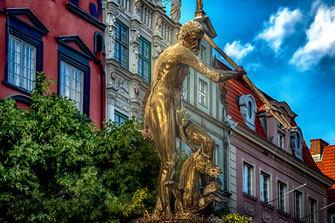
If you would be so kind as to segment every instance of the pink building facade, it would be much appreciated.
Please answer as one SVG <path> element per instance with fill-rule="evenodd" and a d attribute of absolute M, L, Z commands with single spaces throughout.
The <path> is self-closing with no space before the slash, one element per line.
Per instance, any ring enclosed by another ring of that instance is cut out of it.
<path fill-rule="evenodd" d="M 322 174 L 314 162 L 304 141 L 302 132 L 293 119 L 297 116 L 286 103 L 277 101 L 265 94 L 273 109 L 280 115 L 279 120 L 265 110 L 266 107 L 259 95 L 254 92 L 242 78 L 228 81 L 224 83 L 228 105 L 227 111 L 234 124 L 230 139 L 230 156 L 229 163 L 230 167 L 229 190 L 231 194 L 230 201 L 230 210 L 253 219 L 253 222 L 277 223 L 292 222 L 303 222 L 324 223 L 328 222 L 327 217 L 327 194 L 327 189 L 333 184 L 333 180 Z M 217 60 L 217 67 L 223 69 L 229 69 Z M 283 119 L 290 126 L 290 130 L 282 125 Z"/>

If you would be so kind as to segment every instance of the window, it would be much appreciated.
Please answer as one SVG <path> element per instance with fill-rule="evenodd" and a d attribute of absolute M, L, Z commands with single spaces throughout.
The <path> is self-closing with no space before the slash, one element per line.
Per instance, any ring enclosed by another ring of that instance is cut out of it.
<path fill-rule="evenodd" d="M 246 94 L 248 95 L 243 95 L 239 98 L 238 103 L 241 115 L 246 125 L 247 126 L 251 129 L 255 131 L 256 128 L 255 121 L 256 116 L 257 108 L 256 102 L 254 98 L 251 94 Z"/>
<path fill-rule="evenodd" d="M 277 135 L 277 146 L 283 149 L 284 149 L 284 143 L 285 137 L 282 133 L 278 132 Z"/>
<path fill-rule="evenodd" d="M 302 193 L 298 191 L 294 191 L 294 218 L 299 219 L 302 217 Z"/>
<path fill-rule="evenodd" d="M 139 49 L 138 68 L 138 74 L 144 78 L 145 82 L 150 82 L 151 72 L 151 47 L 150 43 L 141 37 L 140 39 L 139 37 L 139 44 L 140 42 Z"/>
<path fill-rule="evenodd" d="M 207 106 L 207 100 L 208 84 L 206 82 L 200 79 L 199 84 L 199 103 L 204 106 Z"/>
<path fill-rule="evenodd" d="M 117 111 L 114 111 L 114 121 L 120 124 L 126 123 L 124 122 L 128 120 L 128 117 L 125 115 Z"/>
<path fill-rule="evenodd" d="M 116 28 L 115 31 L 115 44 L 114 59 L 120 63 L 122 67 L 126 68 L 127 70 L 128 66 L 128 28 L 121 23 L 117 21 L 115 23 Z"/>
<path fill-rule="evenodd" d="M 290 136 L 290 145 L 291 149 L 296 157 L 302 160 L 303 160 L 302 152 L 303 146 L 303 141 L 304 141 L 302 132 L 300 128 L 300 127 L 297 126 L 293 128 L 296 131 L 291 131 Z"/>
<path fill-rule="evenodd" d="M 216 144 L 213 150 L 213 161 L 217 166 L 219 162 L 219 147 L 220 149 L 219 145 Z"/>
<path fill-rule="evenodd" d="M 278 210 L 283 211 L 281 212 L 286 212 L 286 202 L 287 204 L 286 197 L 287 188 L 286 184 L 282 183 L 283 182 L 278 181 Z"/>
<path fill-rule="evenodd" d="M 243 165 L 243 192 L 249 195 L 252 195 L 253 191 L 252 185 L 253 183 L 253 168 L 252 166 L 245 163 Z"/>
<path fill-rule="evenodd" d="M 331 215 L 330 218 L 330 223 L 335 223 L 335 215 Z"/>
<path fill-rule="evenodd" d="M 36 75 L 36 47 L 35 47 L 28 43 L 9 34 L 8 47 L 8 82 L 16 86 L 24 89 L 30 91 L 35 87 L 35 83 L 34 83 Z"/>
<path fill-rule="evenodd" d="M 84 93 L 83 85 L 84 87 L 84 72 L 69 64 L 63 61 L 60 61 L 60 69 L 61 67 L 60 76 L 59 88 L 60 88 L 59 94 L 66 97 L 71 99 L 75 102 L 77 107 L 79 111 L 83 112 Z"/>
<path fill-rule="evenodd" d="M 308 199 L 309 205 L 309 215 L 310 217 L 309 222 L 312 223 L 316 223 L 317 221 L 317 211 L 316 200 L 315 200 L 311 198 Z M 334 218 L 333 216 L 332 220 Z"/>
<path fill-rule="evenodd" d="M 270 177 L 269 175 L 264 173 L 265 172 L 261 172 L 260 179 L 260 200 L 265 203 L 267 203 L 269 202 L 269 198 L 270 190 L 269 192 L 270 186 Z"/>
<path fill-rule="evenodd" d="M 90 70 L 89 61 L 93 58 L 93 54 L 90 50 L 80 38 L 80 37 L 75 35 L 73 36 L 65 36 L 57 37 L 56 39 L 58 43 L 58 65 L 58 93 L 63 96 L 70 98 L 74 101 L 79 111 L 85 114 L 89 118 L 89 109 L 90 87 Z M 72 47 L 75 45 L 77 47 Z"/>
<path fill-rule="evenodd" d="M 202 46 L 201 45 L 200 54 L 200 59 L 205 62 L 206 62 L 206 47 Z"/>
<path fill-rule="evenodd" d="M 104 50 L 104 41 L 102 33 L 97 31 L 96 33 L 95 31 L 94 38 L 94 52 L 96 55 L 100 52 L 103 52 Z"/>
<path fill-rule="evenodd" d="M 30 9 L 26 8 L 20 9 L 7 9 L 7 19 L 6 26 L 7 24 L 6 41 L 6 72 L 4 84 L 26 93 L 31 93 L 35 86 L 36 71 L 42 71 L 43 45 L 42 37 L 49 31 L 35 15 Z"/>
<path fill-rule="evenodd" d="M 253 106 L 251 101 L 249 101 L 248 104 L 248 114 L 249 120 L 252 116 L 252 115 L 253 109 L 252 111 Z"/>

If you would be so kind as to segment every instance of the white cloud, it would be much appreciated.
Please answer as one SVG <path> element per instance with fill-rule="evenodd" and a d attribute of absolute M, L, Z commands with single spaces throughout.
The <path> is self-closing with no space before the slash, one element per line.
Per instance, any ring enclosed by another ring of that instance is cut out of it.
<path fill-rule="evenodd" d="M 303 17 L 301 11 L 298 9 L 291 11 L 287 8 L 279 8 L 277 13 L 271 16 L 268 22 L 263 23 L 265 27 L 263 31 L 257 35 L 256 39 L 260 39 L 267 42 L 274 52 L 278 52 L 282 44 L 284 39 L 295 32 L 295 25 L 302 20 Z"/>
<path fill-rule="evenodd" d="M 294 64 L 301 70 L 307 70 L 313 65 L 317 64 L 320 60 L 326 56 L 335 56 L 335 6 L 331 7 L 321 4 L 317 11 L 313 22 L 310 26 L 306 31 L 306 37 L 307 41 L 305 45 L 299 48 L 294 54 L 289 63 Z"/>
<path fill-rule="evenodd" d="M 259 62 L 251 62 L 253 63 L 248 63 L 245 67 L 246 71 L 254 71 L 254 72 L 261 68 L 262 66 L 263 65 Z"/>
<path fill-rule="evenodd" d="M 234 41 L 232 44 L 228 43 L 225 46 L 224 51 L 228 56 L 232 58 L 238 62 L 241 62 L 242 59 L 255 49 L 250 43 L 246 43 L 245 45 L 241 45 L 240 41 Z"/>

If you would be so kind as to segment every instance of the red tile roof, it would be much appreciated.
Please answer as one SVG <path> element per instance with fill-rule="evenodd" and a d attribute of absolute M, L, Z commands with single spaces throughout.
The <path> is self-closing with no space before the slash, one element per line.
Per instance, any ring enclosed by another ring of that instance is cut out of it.
<path fill-rule="evenodd" d="M 255 99 L 257 107 L 257 111 L 259 111 L 260 107 L 264 104 L 263 103 L 259 98 L 244 81 L 241 77 L 236 79 L 232 79 L 219 84 L 221 88 L 223 84 L 224 85 L 227 91 L 226 98 L 228 105 L 227 111 L 234 121 L 237 122 L 244 124 L 243 118 L 242 118 L 239 107 L 237 102 L 238 98 L 242 95 L 251 94 Z M 256 133 L 259 133 L 258 134 L 266 139 L 266 136 L 262 127 L 259 119 L 256 118 L 255 123 L 256 129 Z M 225 65 L 219 61 L 218 61 L 217 65 L 218 69 L 226 70 L 230 69 Z"/>
<path fill-rule="evenodd" d="M 241 115 L 237 101 L 237 98 L 241 96 L 241 95 L 252 94 L 255 99 L 258 113 L 265 112 L 265 106 L 256 93 L 252 91 L 245 81 L 241 78 L 236 78 L 220 83 L 220 87 L 224 84 L 227 91 L 226 98 L 228 105 L 227 111 L 234 121 L 245 125 L 245 124 Z M 304 141 L 303 148 L 303 159 L 305 164 L 319 171 L 319 170 L 313 159 L 305 142 Z M 258 118 L 257 117 L 255 121 L 256 129 L 256 133 L 261 136 L 265 139 L 267 138 L 265 133 Z M 230 70 L 230 68 L 218 60 L 215 61 L 217 69 Z M 293 117 L 290 121 L 291 126 L 297 126 L 297 125 Z M 276 100 L 271 97 L 265 93 L 263 94 L 270 100 Z M 334 166 L 335 169 L 335 163 Z"/>
<path fill-rule="evenodd" d="M 303 146 L 303 159 L 305 164 L 313 168 L 318 170 L 319 171 L 320 171 L 318 167 L 314 161 L 312 157 L 308 148 L 308 147 L 304 141 Z"/>
<path fill-rule="evenodd" d="M 330 145 L 332 146 L 326 146 L 324 147 L 324 151 L 322 157 L 322 161 L 318 162 L 316 162 L 316 164 L 322 172 L 325 175 L 335 180 L 335 145 Z M 332 187 L 327 190 L 328 202 L 328 204 L 335 202 L 335 183 Z"/>
<path fill-rule="evenodd" d="M 333 146 L 325 146 L 322 158 L 322 161 L 318 162 L 316 162 L 317 165 L 324 174 L 331 178 L 335 180 L 335 145 L 331 145 Z"/>

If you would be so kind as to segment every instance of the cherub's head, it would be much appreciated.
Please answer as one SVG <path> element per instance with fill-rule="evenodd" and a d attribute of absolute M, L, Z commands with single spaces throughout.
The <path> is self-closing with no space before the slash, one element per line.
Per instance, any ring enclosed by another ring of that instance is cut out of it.
<path fill-rule="evenodd" d="M 199 54 L 200 46 L 200 41 L 204 34 L 204 31 L 202 25 L 198 22 L 193 20 L 185 23 L 181 28 L 178 34 L 178 42 L 182 44 L 184 46 L 190 49 L 197 55 Z"/>

